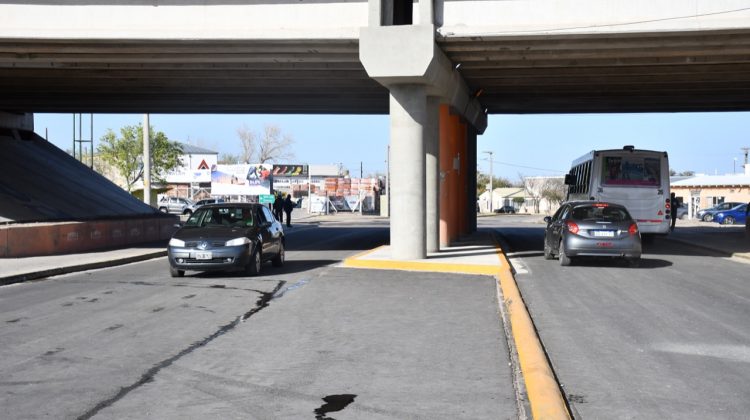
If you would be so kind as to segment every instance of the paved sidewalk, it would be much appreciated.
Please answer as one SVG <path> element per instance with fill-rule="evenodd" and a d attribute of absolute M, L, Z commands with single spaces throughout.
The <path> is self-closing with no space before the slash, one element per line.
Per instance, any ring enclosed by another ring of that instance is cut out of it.
<path fill-rule="evenodd" d="M 152 243 L 120 249 L 74 254 L 17 258 L 0 258 L 0 285 L 4 285 L 43 278 L 62 274 L 125 264 L 160 257 L 166 255 L 166 243 Z"/>
<path fill-rule="evenodd" d="M 750 260 L 750 236 L 743 225 L 723 226 L 716 223 L 695 221 L 691 220 L 686 221 L 678 220 L 675 230 L 665 239 L 676 241 L 709 251 L 725 255 L 731 257 L 736 257 Z"/>

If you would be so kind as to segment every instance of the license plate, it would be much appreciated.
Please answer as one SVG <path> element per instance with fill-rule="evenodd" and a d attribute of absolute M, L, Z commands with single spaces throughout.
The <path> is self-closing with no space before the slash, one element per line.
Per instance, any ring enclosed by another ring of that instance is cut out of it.
<path fill-rule="evenodd" d="M 195 254 L 195 258 L 198 260 L 208 260 L 212 259 L 212 253 L 210 252 L 198 252 Z"/>
<path fill-rule="evenodd" d="M 614 237 L 614 231 L 594 231 L 594 236 L 597 237 Z"/>

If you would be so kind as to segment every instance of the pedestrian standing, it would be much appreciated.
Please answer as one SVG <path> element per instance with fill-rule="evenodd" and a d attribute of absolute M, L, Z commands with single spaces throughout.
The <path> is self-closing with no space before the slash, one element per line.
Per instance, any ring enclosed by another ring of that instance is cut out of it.
<path fill-rule="evenodd" d="M 283 224 L 283 206 L 284 204 L 281 195 L 277 192 L 273 205 L 273 213 L 275 217 L 279 222 Z"/>
<path fill-rule="evenodd" d="M 674 231 L 675 225 L 676 225 L 677 213 L 677 207 L 678 209 L 680 203 L 679 202 L 676 197 L 676 195 L 673 191 L 671 194 L 670 204 L 671 208 L 671 224 L 670 231 Z"/>
<path fill-rule="evenodd" d="M 283 203 L 283 209 L 286 214 L 287 221 L 286 222 L 287 227 L 292 227 L 291 222 L 291 214 L 296 204 L 292 201 L 291 194 L 288 194 L 285 199 Z"/>

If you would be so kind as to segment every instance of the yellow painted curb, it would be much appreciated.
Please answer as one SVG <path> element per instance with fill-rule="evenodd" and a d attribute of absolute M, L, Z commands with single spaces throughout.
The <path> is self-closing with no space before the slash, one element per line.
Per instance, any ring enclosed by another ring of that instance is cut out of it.
<path fill-rule="evenodd" d="M 366 259 L 362 258 L 386 246 L 382 246 L 355 255 L 344 260 L 341 266 L 352 268 L 378 269 L 395 270 L 438 272 L 442 272 L 462 274 L 474 274 L 495 276 L 498 270 L 498 266 L 492 265 L 464 264 L 457 264 L 422 261 L 405 261 Z"/>
<path fill-rule="evenodd" d="M 343 266 L 353 268 L 381 269 L 415 271 L 442 272 L 462 274 L 475 274 L 496 276 L 498 267 L 487 265 L 454 264 L 408 261 L 374 260 L 360 259 L 353 257 L 343 260 Z"/>
<path fill-rule="evenodd" d="M 552 419 L 559 420 L 570 419 L 570 415 L 558 385 L 535 330 L 530 316 L 524 304 L 514 278 L 507 264 L 503 264 L 497 275 L 503 295 L 505 306 L 508 312 L 511 324 L 511 330 L 519 358 L 520 365 L 530 403 L 533 420 Z M 505 256 L 500 247 L 496 245 L 499 259 L 503 261 Z"/>

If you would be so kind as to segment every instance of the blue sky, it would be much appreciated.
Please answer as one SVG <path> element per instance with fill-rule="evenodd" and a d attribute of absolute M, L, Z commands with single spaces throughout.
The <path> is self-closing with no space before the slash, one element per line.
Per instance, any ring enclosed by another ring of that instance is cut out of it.
<path fill-rule="evenodd" d="M 724 113 L 521 115 L 490 115 L 487 131 L 478 138 L 478 151 L 493 151 L 493 174 L 515 181 L 522 175 L 551 175 L 566 172 L 572 160 L 591 150 L 621 147 L 629 143 L 639 148 L 669 151 L 671 167 L 678 171 L 692 170 L 699 173 L 731 174 L 737 157 L 736 169 L 739 173 L 744 159 L 740 147 L 750 147 L 750 113 L 728 112 Z M 266 124 L 275 124 L 294 138 L 293 150 L 295 157 L 291 163 L 330 164 L 342 163 L 354 176 L 358 176 L 361 161 L 365 175 L 376 172 L 385 172 L 389 127 L 387 115 L 177 115 L 151 114 L 151 125 L 172 140 L 191 143 L 223 153 L 239 154 L 239 143 L 236 130 L 243 125 L 260 132 Z M 44 137 L 46 132 L 50 141 L 64 150 L 72 148 L 73 114 L 35 114 L 35 131 Z M 95 145 L 108 128 L 118 131 L 121 126 L 142 123 L 143 114 L 94 114 L 94 133 Z M 489 172 L 488 154 L 480 153 L 478 164 L 480 172 Z M 84 136 L 88 136 L 88 114 L 84 114 L 83 122 Z"/>

